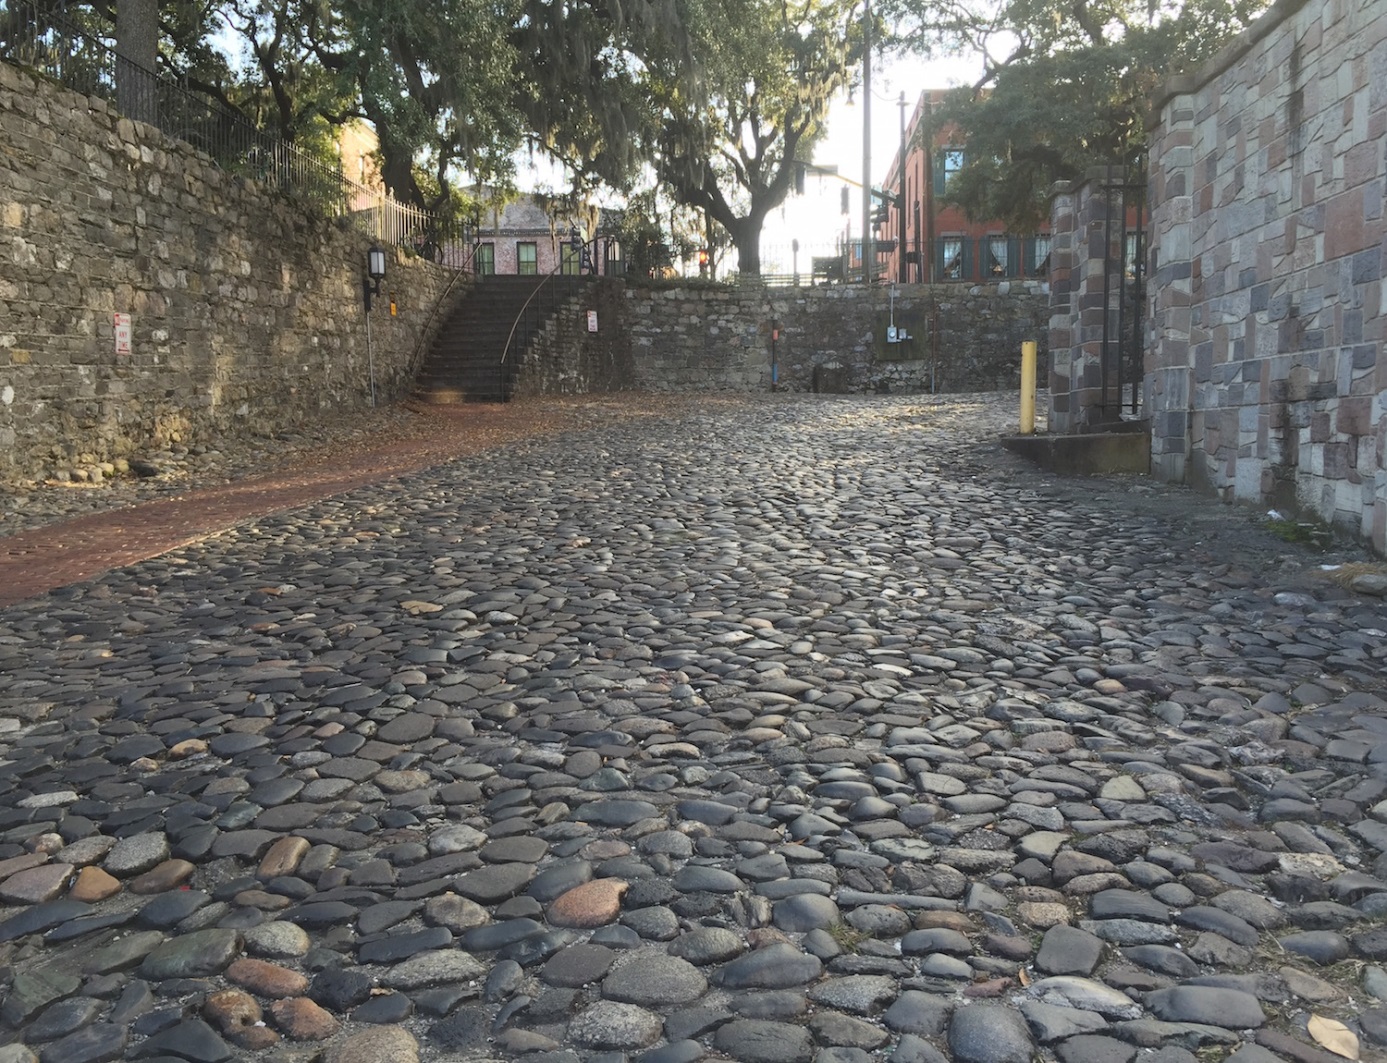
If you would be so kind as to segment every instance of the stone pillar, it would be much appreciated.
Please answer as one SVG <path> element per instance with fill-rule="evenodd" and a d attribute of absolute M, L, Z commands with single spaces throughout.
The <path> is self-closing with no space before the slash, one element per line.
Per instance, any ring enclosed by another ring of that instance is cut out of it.
<path fill-rule="evenodd" d="M 1121 290 L 1123 269 L 1121 168 L 1113 167 L 1092 170 L 1076 191 L 1074 296 L 1077 324 L 1072 347 L 1071 389 L 1074 427 L 1081 432 L 1120 418 L 1121 397 L 1115 363 L 1104 373 L 1105 321 L 1107 326 L 1108 358 L 1112 362 L 1117 346 L 1115 302 Z"/>
<path fill-rule="evenodd" d="M 1074 430 L 1071 371 L 1073 363 L 1072 349 L 1077 324 L 1073 289 L 1075 256 L 1075 199 L 1073 187 L 1069 182 L 1058 182 L 1051 190 L 1051 234 L 1049 280 L 1050 284 L 1050 313 L 1048 337 L 1049 355 L 1048 383 L 1050 402 L 1048 425 L 1051 432 L 1068 433 Z"/>
<path fill-rule="evenodd" d="M 1152 471 L 1168 481 L 1183 482 L 1204 465 L 1202 459 L 1191 461 L 1192 450 L 1203 448 L 1201 418 L 1196 417 L 1192 355 L 1192 254 L 1194 105 L 1190 94 L 1179 94 L 1166 99 L 1152 138 L 1150 157 L 1160 163 L 1151 167 L 1149 198 L 1154 268 L 1150 276 L 1144 385 L 1150 412 Z"/>
<path fill-rule="evenodd" d="M 1123 170 L 1117 166 L 1093 169 L 1080 185 L 1057 184 L 1052 192 L 1051 223 L 1051 398 L 1050 425 L 1053 432 L 1087 432 L 1119 420 L 1122 400 L 1117 363 L 1119 348 L 1117 303 L 1122 289 L 1123 251 Z M 1104 373 L 1105 318 L 1108 346 L 1108 372 Z"/>

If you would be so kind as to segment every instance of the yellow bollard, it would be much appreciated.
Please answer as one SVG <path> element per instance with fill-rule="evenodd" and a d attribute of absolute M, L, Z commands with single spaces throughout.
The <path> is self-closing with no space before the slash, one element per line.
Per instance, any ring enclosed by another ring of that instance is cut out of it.
<path fill-rule="evenodd" d="M 1037 368 L 1037 343 L 1033 341 L 1025 341 L 1022 345 L 1020 414 L 1020 433 L 1024 435 L 1034 434 L 1035 429 L 1036 374 Z"/>

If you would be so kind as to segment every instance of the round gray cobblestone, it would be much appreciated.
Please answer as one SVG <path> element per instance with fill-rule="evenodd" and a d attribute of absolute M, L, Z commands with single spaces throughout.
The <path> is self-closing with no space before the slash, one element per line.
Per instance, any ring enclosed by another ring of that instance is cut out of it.
<path fill-rule="evenodd" d="M 461 1052 L 548 1063 L 635 1057 L 670 1063 L 713 1053 L 744 1061 L 1104 1061 L 1146 1052 L 1166 1063 L 1221 1045 L 1297 1059 L 1314 1056 L 1306 1034 L 1270 1023 L 1292 993 L 1310 1009 L 1356 1022 L 1320 967 L 1361 960 L 1364 993 L 1381 997 L 1387 908 L 1387 638 L 1387 600 L 1338 585 L 1319 564 L 1367 560 L 1341 547 L 1318 555 L 1268 535 L 1254 515 L 1137 477 L 1068 480 L 1029 468 L 994 445 L 1014 417 L 1013 396 L 766 397 L 703 399 L 615 422 L 593 405 L 594 428 L 532 440 L 302 506 L 0 612 L 0 817 L 1 941 L 8 943 L 2 1040 L 34 1031 L 44 1059 L 197 1052 L 209 1058 L 439 1059 Z M 1387 1027 L 1374 1008 L 1359 1026 L 1368 1040 Z"/>

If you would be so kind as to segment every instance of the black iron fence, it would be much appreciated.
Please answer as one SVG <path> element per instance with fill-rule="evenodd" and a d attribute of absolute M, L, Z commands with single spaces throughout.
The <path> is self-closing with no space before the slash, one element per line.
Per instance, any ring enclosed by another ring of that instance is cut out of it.
<path fill-rule="evenodd" d="M 870 278 L 876 283 L 984 283 L 1023 278 L 1042 280 L 1048 277 L 1050 245 L 1048 236 L 1014 237 L 1006 234 L 981 236 L 945 235 L 929 241 L 910 241 L 902 255 L 893 239 L 875 239 L 872 244 L 874 260 Z M 762 279 L 769 285 L 813 285 L 829 283 L 862 283 L 863 277 L 860 240 L 839 238 L 834 244 L 810 244 L 797 241 L 789 245 L 763 244 L 761 248 Z"/>
<path fill-rule="evenodd" d="M 113 41 L 82 25 L 59 6 L 12 1 L 0 4 L 0 61 L 31 70 L 74 91 L 112 102 L 123 116 L 155 126 L 167 135 L 192 145 L 225 170 L 304 199 L 329 217 L 347 217 L 376 240 L 413 250 L 440 263 L 464 269 L 473 261 L 468 225 L 398 201 L 381 190 L 355 183 L 343 175 L 339 160 L 327 160 L 261 128 L 241 113 L 179 80 L 142 67 L 117 53 Z"/>

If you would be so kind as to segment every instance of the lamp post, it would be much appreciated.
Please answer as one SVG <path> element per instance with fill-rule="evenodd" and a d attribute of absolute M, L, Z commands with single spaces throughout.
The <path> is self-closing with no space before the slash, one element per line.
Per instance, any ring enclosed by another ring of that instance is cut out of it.
<path fill-rule="evenodd" d="M 368 355 L 368 363 L 372 408 L 377 405 L 374 369 L 373 344 L 371 322 L 372 297 L 380 295 L 381 283 L 386 274 L 385 253 L 379 246 L 373 243 L 367 252 L 366 271 L 363 280 L 363 289 L 366 324 Z"/>
<path fill-rule="evenodd" d="M 863 23 L 863 136 L 862 221 L 862 266 L 864 283 L 870 284 L 872 280 L 872 235 L 871 231 L 872 211 L 871 170 L 871 49 L 872 45 L 871 0 L 864 0 Z"/>

